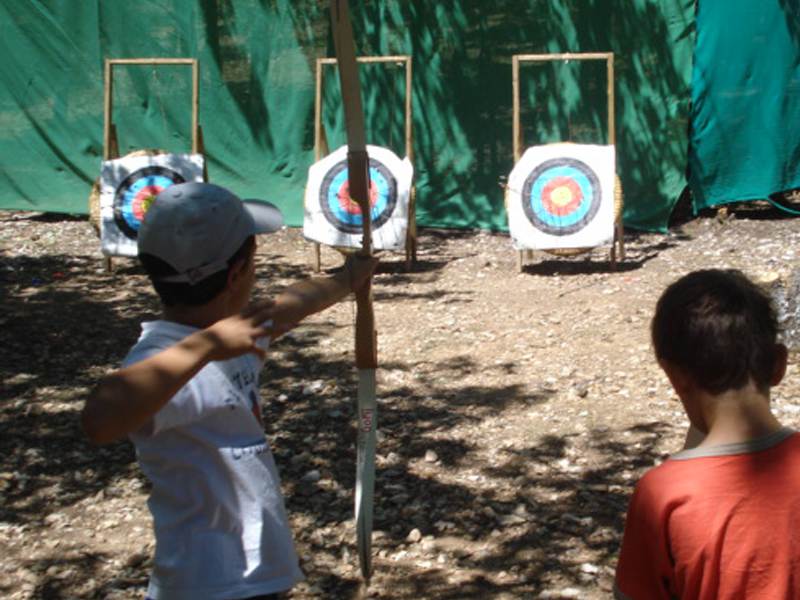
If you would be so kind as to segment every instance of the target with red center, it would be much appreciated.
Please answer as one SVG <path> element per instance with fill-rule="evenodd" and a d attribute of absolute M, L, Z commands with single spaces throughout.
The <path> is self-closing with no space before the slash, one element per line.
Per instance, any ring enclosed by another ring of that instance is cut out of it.
<path fill-rule="evenodd" d="M 350 234 L 362 232 L 363 216 L 360 206 L 350 196 L 347 164 L 347 160 L 342 160 L 332 167 L 323 179 L 320 189 L 320 204 L 326 219 L 339 231 Z M 397 182 L 388 168 L 375 158 L 370 158 L 369 165 L 370 183 L 369 197 L 371 225 L 375 230 L 388 221 L 394 211 L 397 200 Z"/>
<path fill-rule="evenodd" d="M 607 146 L 559 143 L 529 147 L 519 159 L 510 173 L 506 190 L 506 205 L 510 233 L 514 246 L 518 249 L 548 250 L 595 247 L 613 240 L 614 224 L 614 177 L 615 169 L 614 146 Z"/>
<path fill-rule="evenodd" d="M 304 201 L 304 216 L 303 231 L 306 238 L 315 242 L 339 248 L 360 248 L 362 244 L 364 216 L 358 203 L 350 196 L 347 163 L 348 146 L 342 146 L 310 166 Z M 370 186 L 369 193 L 370 218 L 373 250 L 396 250 L 404 248 L 408 226 L 408 208 L 413 175 L 413 167 L 408 158 L 401 159 L 389 149 L 377 146 L 368 145 Z"/>
<path fill-rule="evenodd" d="M 102 162 L 100 181 L 100 211 L 101 251 L 108 256 L 136 256 L 138 252 L 137 241 L 139 228 L 151 204 L 162 190 L 177 183 L 203 181 L 203 155 L 195 154 L 155 154 L 145 151 L 137 151 L 123 157 Z"/>
<path fill-rule="evenodd" d="M 563 236 L 577 232 L 586 226 L 595 216 L 600 208 L 602 196 L 598 178 L 594 171 L 585 163 L 577 159 L 564 157 L 545 161 L 532 170 L 525 180 L 522 190 L 522 204 L 525 215 L 536 228 L 550 235 Z"/>
<path fill-rule="evenodd" d="M 137 170 L 124 179 L 117 189 L 114 199 L 114 218 L 117 225 L 122 232 L 132 239 L 137 239 L 139 228 L 150 205 L 162 190 L 174 184 L 182 183 L 186 180 L 174 170 L 161 166 L 151 166 Z"/>

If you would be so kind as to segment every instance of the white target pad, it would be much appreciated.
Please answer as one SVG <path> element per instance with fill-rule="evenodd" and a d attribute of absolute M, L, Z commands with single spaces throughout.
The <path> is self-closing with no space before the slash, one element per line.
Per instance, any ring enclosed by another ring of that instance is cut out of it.
<path fill-rule="evenodd" d="M 362 215 L 358 204 L 350 198 L 347 163 L 347 146 L 343 146 L 310 167 L 304 202 L 304 234 L 307 239 L 323 244 L 336 247 L 359 248 L 362 244 Z M 388 149 L 376 146 L 367 146 L 370 177 L 370 199 L 373 248 L 379 250 L 400 250 L 404 248 L 408 226 L 408 208 L 414 168 L 408 158 L 401 159 Z"/>
<path fill-rule="evenodd" d="M 529 147 L 509 175 L 506 197 L 510 235 L 515 248 L 540 250 L 595 247 L 613 241 L 614 221 L 615 150 L 614 146 L 563 143 Z"/>
<path fill-rule="evenodd" d="M 151 156 L 131 156 L 103 162 L 101 170 L 101 194 L 100 199 L 101 213 L 101 251 L 108 256 L 136 256 L 138 231 L 148 209 L 158 193 L 165 188 L 177 183 L 202 181 L 204 160 L 201 154 L 162 154 Z"/>

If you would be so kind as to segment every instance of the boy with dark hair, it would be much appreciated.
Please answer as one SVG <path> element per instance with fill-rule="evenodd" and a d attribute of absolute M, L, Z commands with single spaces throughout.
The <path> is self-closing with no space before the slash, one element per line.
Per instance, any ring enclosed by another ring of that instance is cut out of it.
<path fill-rule="evenodd" d="M 224 600 L 267 597 L 290 588 L 302 578 L 283 504 L 278 476 L 261 420 L 258 379 L 268 340 L 291 328 L 304 317 L 328 307 L 367 282 L 377 262 L 372 259 L 351 260 L 334 276 L 313 278 L 295 283 L 273 300 L 247 308 L 255 280 L 255 234 L 272 232 L 282 227 L 282 216 L 272 205 L 245 203 L 224 188 L 202 182 L 173 185 L 159 194 L 143 221 L 138 240 L 140 258 L 162 302 L 164 319 L 143 324 L 141 336 L 124 361 L 122 368 L 104 377 L 88 397 L 81 421 L 91 441 L 105 444 L 128 435 L 136 446 L 138 461 L 153 486 L 148 503 L 153 519 L 157 547 L 147 596 L 155 600 Z"/>
<path fill-rule="evenodd" d="M 682 403 L 692 425 L 705 436 L 696 448 L 679 452 L 639 480 L 629 506 L 615 584 L 615 598 L 635 600 L 738 598 L 776 599 L 800 598 L 800 532 L 800 436 L 781 425 L 770 411 L 770 388 L 780 382 L 786 371 L 787 349 L 777 342 L 777 318 L 768 296 L 737 270 L 706 270 L 690 273 L 669 286 L 658 301 L 652 324 L 652 339 L 656 357 Z"/>

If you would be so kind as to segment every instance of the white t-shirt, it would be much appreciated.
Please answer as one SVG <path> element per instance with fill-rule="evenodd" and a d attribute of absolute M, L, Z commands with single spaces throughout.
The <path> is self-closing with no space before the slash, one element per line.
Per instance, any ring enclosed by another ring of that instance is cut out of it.
<path fill-rule="evenodd" d="M 261 362 L 255 354 L 248 354 L 230 360 L 210 363 L 198 372 L 154 417 L 150 423 L 130 437 L 135 445 L 140 466 L 153 486 L 148 504 L 153 517 L 156 541 L 154 565 L 147 594 L 155 600 L 228 600 L 288 590 L 302 578 L 285 511 L 276 467 L 261 423 L 258 384 Z M 169 321 L 144 322 L 141 336 L 122 364 L 127 366 L 160 352 L 198 330 Z"/>

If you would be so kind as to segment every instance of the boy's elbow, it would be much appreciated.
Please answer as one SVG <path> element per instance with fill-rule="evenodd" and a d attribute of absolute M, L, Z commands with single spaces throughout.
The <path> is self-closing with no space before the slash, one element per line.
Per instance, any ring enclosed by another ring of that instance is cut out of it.
<path fill-rule="evenodd" d="M 81 426 L 86 436 L 93 444 L 102 445 L 116 441 L 119 436 L 114 436 L 105 425 L 102 416 L 102 412 L 99 408 L 99 400 L 95 391 L 87 400 L 81 414 Z"/>
<path fill-rule="evenodd" d="M 85 407 L 81 415 L 81 426 L 84 433 L 92 444 L 102 445 L 111 442 L 103 434 L 103 429 L 98 424 L 91 411 L 86 409 Z"/>

